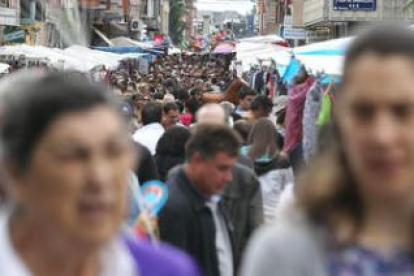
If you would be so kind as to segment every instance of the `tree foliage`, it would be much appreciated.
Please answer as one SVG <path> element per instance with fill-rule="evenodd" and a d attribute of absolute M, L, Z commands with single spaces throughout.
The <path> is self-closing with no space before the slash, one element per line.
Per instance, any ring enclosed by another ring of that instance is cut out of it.
<path fill-rule="evenodd" d="M 183 37 L 183 32 L 187 26 L 187 22 L 184 21 L 184 16 L 186 13 L 186 6 L 184 1 L 182 0 L 169 0 L 170 9 L 169 20 L 169 33 L 173 43 L 177 45 L 182 43 Z"/>
<path fill-rule="evenodd" d="M 408 0 L 405 5 L 405 9 L 414 9 L 414 0 Z"/>

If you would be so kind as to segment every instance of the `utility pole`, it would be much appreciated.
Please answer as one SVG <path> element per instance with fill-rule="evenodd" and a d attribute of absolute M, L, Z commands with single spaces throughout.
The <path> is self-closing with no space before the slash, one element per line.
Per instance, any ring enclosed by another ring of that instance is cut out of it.
<path fill-rule="evenodd" d="M 234 20 L 233 16 L 233 14 L 231 20 L 232 20 L 231 23 L 231 27 L 232 39 L 234 39 L 234 22 L 233 18 Z"/>

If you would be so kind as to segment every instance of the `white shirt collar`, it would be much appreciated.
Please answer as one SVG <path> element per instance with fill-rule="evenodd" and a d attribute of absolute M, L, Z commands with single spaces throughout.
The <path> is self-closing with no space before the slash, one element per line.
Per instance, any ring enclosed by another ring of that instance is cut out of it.
<path fill-rule="evenodd" d="M 149 129 L 164 130 L 164 127 L 159 123 L 152 123 L 141 127 L 138 131 Z"/>

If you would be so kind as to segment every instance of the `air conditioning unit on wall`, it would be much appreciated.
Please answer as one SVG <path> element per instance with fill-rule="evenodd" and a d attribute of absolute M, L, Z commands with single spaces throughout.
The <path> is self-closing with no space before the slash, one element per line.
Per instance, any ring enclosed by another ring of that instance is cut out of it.
<path fill-rule="evenodd" d="M 136 20 L 132 20 L 134 21 L 131 21 L 130 26 L 130 30 L 133 31 L 139 31 L 141 26 L 140 22 Z"/>

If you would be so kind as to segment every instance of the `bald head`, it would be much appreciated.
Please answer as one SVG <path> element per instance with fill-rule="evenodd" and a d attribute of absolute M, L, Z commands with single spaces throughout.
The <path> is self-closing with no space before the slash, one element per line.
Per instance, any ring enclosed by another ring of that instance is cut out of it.
<path fill-rule="evenodd" d="M 169 93 L 165 94 L 163 99 L 164 103 L 165 104 L 169 103 L 173 103 L 175 102 L 175 98 L 173 94 L 167 94 Z"/>
<path fill-rule="evenodd" d="M 226 115 L 224 109 L 218 104 L 207 104 L 200 108 L 196 116 L 197 122 L 200 124 L 226 124 Z"/>

